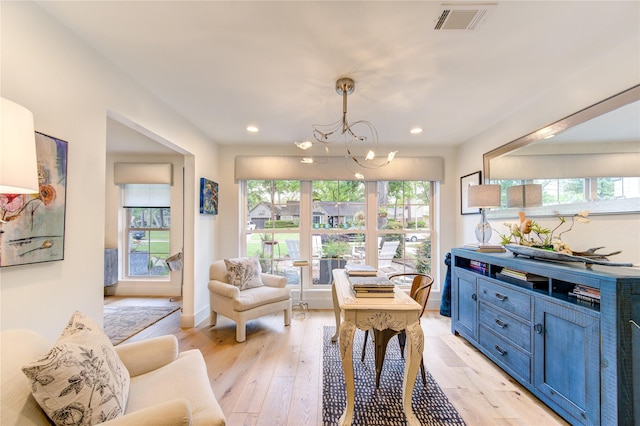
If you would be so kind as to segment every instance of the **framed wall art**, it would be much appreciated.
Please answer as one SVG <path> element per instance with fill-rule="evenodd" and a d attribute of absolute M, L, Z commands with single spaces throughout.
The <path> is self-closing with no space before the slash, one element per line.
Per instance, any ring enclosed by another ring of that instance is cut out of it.
<path fill-rule="evenodd" d="M 218 215 L 218 184 L 205 178 L 201 178 L 200 183 L 200 214 Z"/>
<path fill-rule="evenodd" d="M 67 168 L 68 142 L 37 132 L 35 136 L 39 189 L 39 194 L 0 194 L 0 218 L 5 222 L 0 225 L 3 232 L 0 235 L 0 267 L 64 260 Z"/>
<path fill-rule="evenodd" d="M 461 177 L 460 188 L 461 212 L 462 215 L 475 214 L 480 214 L 480 208 L 474 207 L 468 207 L 468 187 L 471 185 L 481 185 L 481 170 L 473 173 Z"/>

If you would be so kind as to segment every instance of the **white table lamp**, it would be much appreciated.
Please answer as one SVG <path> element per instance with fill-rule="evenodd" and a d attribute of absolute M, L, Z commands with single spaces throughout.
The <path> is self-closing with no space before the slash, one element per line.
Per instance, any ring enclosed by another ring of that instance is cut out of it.
<path fill-rule="evenodd" d="M 481 209 L 481 220 L 476 227 L 475 234 L 477 239 L 481 246 L 486 244 L 490 241 L 492 233 L 492 229 L 486 218 L 486 210 L 495 207 L 500 207 L 501 203 L 501 185 L 487 184 L 485 185 L 470 185 L 468 188 L 468 207 L 477 207 Z"/>
<path fill-rule="evenodd" d="M 536 207 L 542 205 L 542 184 L 524 184 L 522 185 L 514 185 L 507 188 L 507 207 L 520 207 L 524 208 L 529 207 Z"/>
<path fill-rule="evenodd" d="M 1 98 L 0 111 L 1 118 L 0 127 L 1 131 L 0 146 L 0 194 L 30 194 L 39 192 L 39 187 L 33 115 L 29 110 L 5 98 Z"/>

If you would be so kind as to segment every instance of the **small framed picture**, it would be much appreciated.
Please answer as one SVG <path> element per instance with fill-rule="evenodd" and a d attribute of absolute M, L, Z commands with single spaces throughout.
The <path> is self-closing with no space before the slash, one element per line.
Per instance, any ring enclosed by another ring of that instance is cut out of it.
<path fill-rule="evenodd" d="M 471 185 L 481 185 L 481 170 L 473 173 L 461 177 L 460 186 L 461 213 L 462 215 L 475 214 L 480 214 L 480 208 L 474 207 L 468 207 L 468 187 Z"/>
<path fill-rule="evenodd" d="M 218 184 L 205 178 L 201 178 L 200 183 L 200 214 L 218 215 Z"/>

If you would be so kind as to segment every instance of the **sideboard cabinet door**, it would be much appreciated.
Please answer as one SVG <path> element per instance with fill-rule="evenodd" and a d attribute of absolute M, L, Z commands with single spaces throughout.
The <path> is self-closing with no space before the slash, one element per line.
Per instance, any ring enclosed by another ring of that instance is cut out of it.
<path fill-rule="evenodd" d="M 452 331 L 456 332 L 473 341 L 477 341 L 478 334 L 478 314 L 477 291 L 477 278 L 478 274 L 467 271 L 461 268 L 455 268 L 452 283 Z"/>
<path fill-rule="evenodd" d="M 600 424 L 600 360 L 599 349 L 600 325 L 599 317 L 586 314 L 540 298 L 535 300 L 534 313 L 534 387 L 567 412 L 580 424 Z"/>

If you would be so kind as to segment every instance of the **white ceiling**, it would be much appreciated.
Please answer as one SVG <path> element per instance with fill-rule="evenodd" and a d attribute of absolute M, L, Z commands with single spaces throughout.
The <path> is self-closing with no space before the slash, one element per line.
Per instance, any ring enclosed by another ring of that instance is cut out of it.
<path fill-rule="evenodd" d="M 339 119 L 343 103 L 334 86 L 337 77 L 350 76 L 357 82 L 355 91 L 348 99 L 349 120 L 369 120 L 376 126 L 381 144 L 406 146 L 423 145 L 460 145 L 526 105 L 557 82 L 598 61 L 601 53 L 640 37 L 640 1 L 503 1 L 491 8 L 476 30 L 433 30 L 444 6 L 436 1 L 137 1 L 39 1 L 39 5 L 218 144 L 286 144 L 312 138 L 311 124 L 329 124 Z M 261 128 L 257 134 L 250 134 L 244 129 L 251 123 Z M 425 129 L 419 136 L 408 133 L 416 125 Z M 638 66 L 637 58 L 630 60 L 630 66 Z"/>

